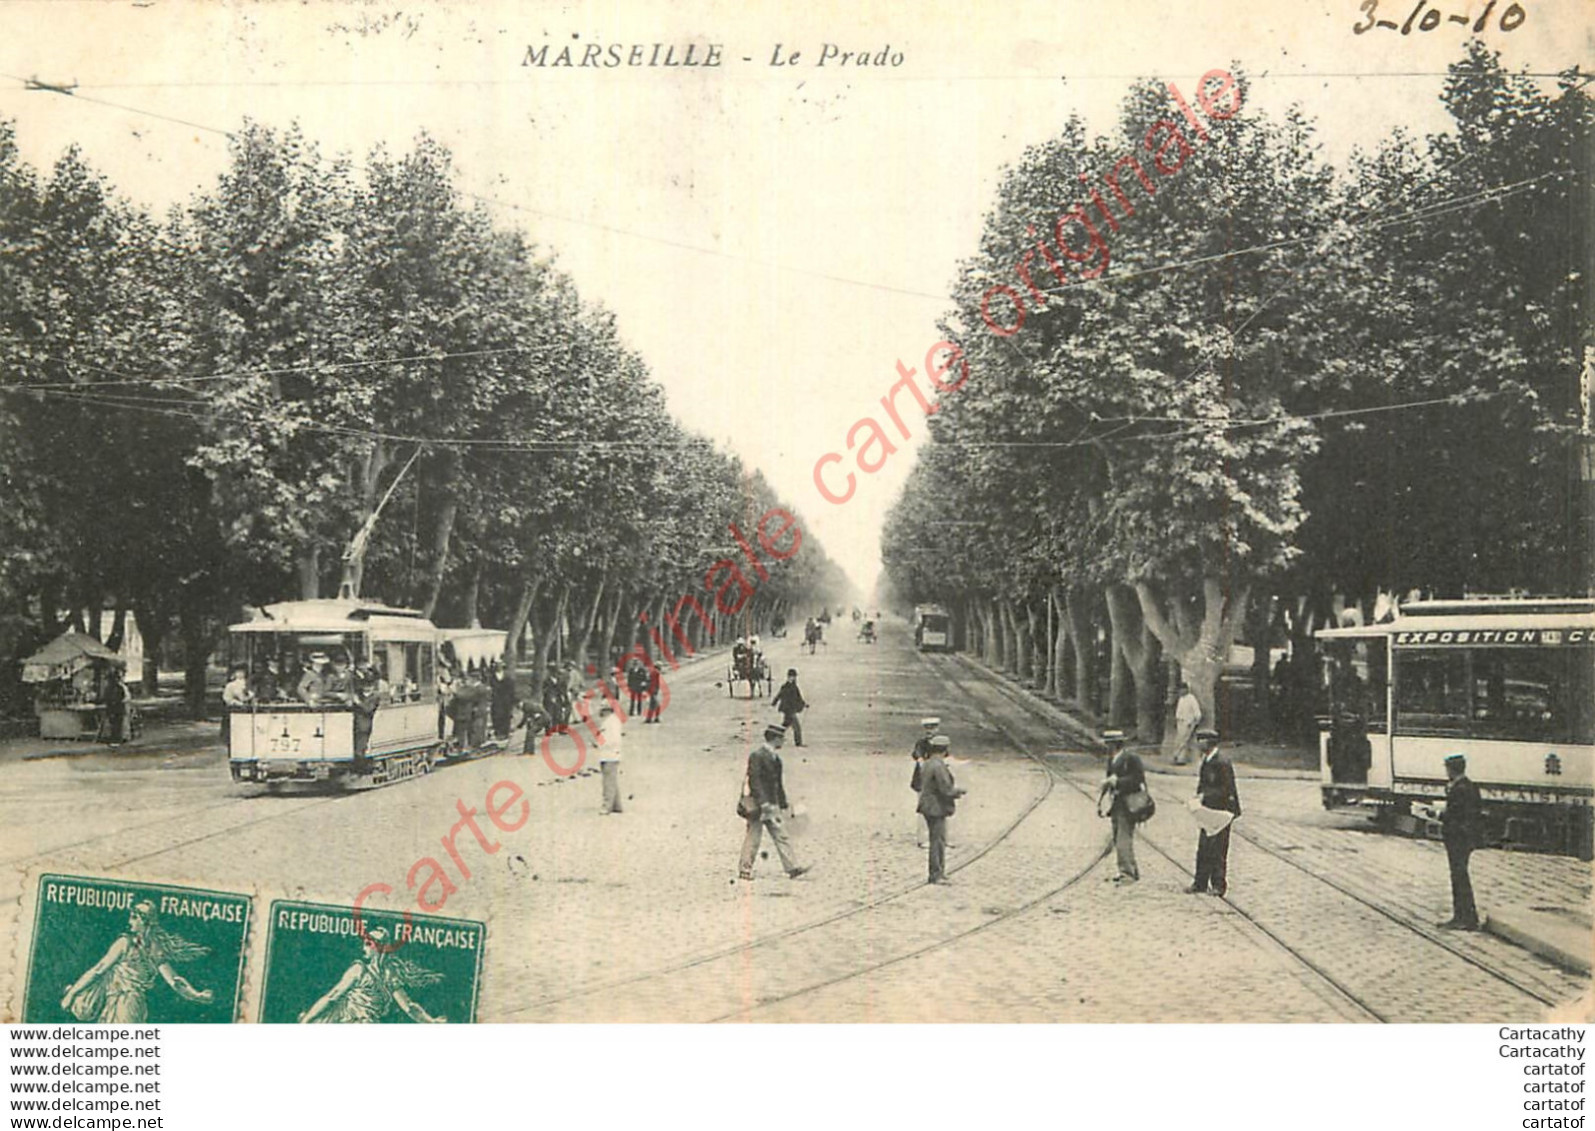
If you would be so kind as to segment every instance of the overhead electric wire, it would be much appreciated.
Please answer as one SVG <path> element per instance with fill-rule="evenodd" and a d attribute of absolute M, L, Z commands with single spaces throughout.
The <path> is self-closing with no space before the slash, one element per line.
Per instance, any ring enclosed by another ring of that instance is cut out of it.
<path fill-rule="evenodd" d="M 214 402 L 173 400 L 161 405 L 149 401 L 88 396 L 81 390 L 112 386 L 162 386 L 226 380 L 252 380 L 265 376 L 443 360 L 453 358 L 525 352 L 525 346 L 497 349 L 414 355 L 398 358 L 313 362 L 292 366 L 185 376 L 135 377 L 89 363 L 42 356 L 60 365 L 80 365 L 115 375 L 118 380 L 105 382 L 14 383 L 0 386 L 0 392 L 32 392 L 45 396 L 56 395 L 85 404 L 182 416 L 198 421 L 248 424 L 219 412 Z M 506 451 L 544 451 L 597 446 L 642 447 L 659 445 L 641 441 L 537 441 L 496 438 L 433 438 L 295 420 L 293 427 L 298 430 L 440 447 L 480 447 Z M 812 270 L 752 260 L 711 249 L 591 221 L 555 214 L 459 189 L 462 197 L 534 215 L 587 225 L 617 234 L 704 254 L 709 254 L 883 291 L 947 301 L 948 296 L 893 287 Z M 1463 394 L 1449 397 L 1348 410 L 1224 422 L 1208 420 L 1183 431 L 1126 437 L 1120 443 L 1141 439 L 1169 439 L 1221 430 L 1393 411 L 1480 399 Z M 1448 215 L 1523 192 L 1538 182 L 1564 174 L 1554 171 L 1432 203 L 1364 226 L 1376 229 Z M 1278 240 L 1084 281 L 1095 283 L 1119 282 L 1156 273 L 1204 265 L 1317 240 L 1330 239 L 1337 232 Z M 45 89 L 84 101 L 189 126 L 232 138 L 236 133 L 139 108 L 81 95 L 74 90 Z M 970 446 L 1059 448 L 1101 444 L 1102 435 L 1062 442 L 983 442 Z M 1241 323 L 1243 329 L 1289 286 L 1289 280 Z M 1132 423 L 1187 418 L 1104 418 Z M 2 71 L 0 76 L 26 83 L 30 81 Z M 1414 189 L 1413 193 L 1443 173 L 1444 168 Z M 1044 288 L 1043 294 L 1060 295 L 1065 290 Z M 1191 373 L 1193 378 L 1211 364 L 1204 363 Z"/>

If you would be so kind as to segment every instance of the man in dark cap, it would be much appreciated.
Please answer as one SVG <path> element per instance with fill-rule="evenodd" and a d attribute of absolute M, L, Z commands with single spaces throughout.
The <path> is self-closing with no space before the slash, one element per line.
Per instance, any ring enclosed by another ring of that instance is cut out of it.
<path fill-rule="evenodd" d="M 1450 871 L 1453 911 L 1451 919 L 1438 925 L 1444 929 L 1477 930 L 1479 923 L 1469 872 L 1470 855 L 1480 838 L 1482 800 L 1479 789 L 1466 775 L 1466 759 L 1460 752 L 1445 757 L 1444 763 L 1448 778 L 1445 809 L 1441 815 L 1443 836 Z"/>
<path fill-rule="evenodd" d="M 765 728 L 763 743 L 749 754 L 743 794 L 751 799 L 751 810 L 745 814 L 746 832 L 739 864 L 739 878 L 751 881 L 763 830 L 768 829 L 779 858 L 789 877 L 796 878 L 807 872 L 809 867 L 798 863 L 782 822 L 782 811 L 789 807 L 782 778 L 782 763 L 778 752 L 785 739 L 785 727 L 779 724 L 771 724 Z"/>
<path fill-rule="evenodd" d="M 920 765 L 918 812 L 924 816 L 929 836 L 928 882 L 932 884 L 948 884 L 945 874 L 946 821 L 955 811 L 956 799 L 967 791 L 957 788 L 945 761 L 951 742 L 945 735 L 937 735 L 931 739 L 927 758 Z"/>
<path fill-rule="evenodd" d="M 1197 794 L 1205 808 L 1229 812 L 1237 818 L 1241 813 L 1233 766 L 1218 750 L 1219 734 L 1211 729 L 1203 729 L 1196 732 L 1196 745 L 1201 757 Z M 1227 892 L 1227 856 L 1232 824 L 1211 835 L 1204 830 L 1199 833 L 1194 882 L 1188 890 L 1193 894 L 1208 891 L 1222 897 Z"/>
<path fill-rule="evenodd" d="M 797 684 L 798 669 L 788 669 L 786 681 L 778 691 L 771 705 L 782 713 L 782 724 L 793 733 L 795 747 L 800 747 L 804 745 L 802 738 L 802 730 L 799 715 L 808 706 Z"/>
<path fill-rule="evenodd" d="M 923 772 L 923 762 L 929 757 L 932 740 L 939 731 L 940 719 L 934 716 L 927 716 L 921 720 L 922 733 L 915 743 L 912 754 L 914 764 L 910 787 L 917 793 L 921 788 Z M 916 847 L 925 848 L 928 842 L 928 825 L 923 815 L 916 816 Z"/>
<path fill-rule="evenodd" d="M 1129 812 L 1127 797 L 1146 788 L 1144 764 L 1138 755 L 1128 750 L 1126 734 L 1120 729 L 1103 730 L 1101 740 L 1108 754 L 1106 777 L 1099 793 L 1099 813 L 1102 798 L 1111 792 L 1112 798 L 1108 814 L 1111 820 L 1117 872 L 1113 879 L 1115 883 L 1126 884 L 1138 881 L 1139 873 L 1134 850 L 1135 817 Z"/>

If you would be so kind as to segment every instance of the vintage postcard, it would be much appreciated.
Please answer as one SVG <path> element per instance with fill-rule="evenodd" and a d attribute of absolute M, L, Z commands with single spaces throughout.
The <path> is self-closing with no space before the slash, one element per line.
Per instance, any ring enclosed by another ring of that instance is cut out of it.
<path fill-rule="evenodd" d="M 168 0 L 97 3 L 0 2 L 0 938 L 13 956 L 0 981 L 15 1020 L 325 1022 L 1498 1022 L 1589 1017 L 1595 760 L 1595 123 L 1592 8 L 1569 0 L 1154 0 L 783 4 Z"/>

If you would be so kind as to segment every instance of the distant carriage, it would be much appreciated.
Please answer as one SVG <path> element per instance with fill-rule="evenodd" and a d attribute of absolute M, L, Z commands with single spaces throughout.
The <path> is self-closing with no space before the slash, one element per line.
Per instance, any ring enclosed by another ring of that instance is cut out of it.
<path fill-rule="evenodd" d="M 769 666 L 762 653 L 750 650 L 734 656 L 727 670 L 727 688 L 729 696 L 734 696 L 737 683 L 748 683 L 749 698 L 760 698 L 769 692 L 772 687 Z"/>
<path fill-rule="evenodd" d="M 378 785 L 430 771 L 437 762 L 455 752 L 439 737 L 437 671 L 444 634 L 419 612 L 342 598 L 281 603 L 265 607 L 261 618 L 231 627 L 231 665 L 244 670 L 251 695 L 247 706 L 232 708 L 228 758 L 234 780 L 272 785 L 288 782 L 334 782 L 351 785 Z M 375 678 L 363 679 L 354 668 L 369 664 Z"/>

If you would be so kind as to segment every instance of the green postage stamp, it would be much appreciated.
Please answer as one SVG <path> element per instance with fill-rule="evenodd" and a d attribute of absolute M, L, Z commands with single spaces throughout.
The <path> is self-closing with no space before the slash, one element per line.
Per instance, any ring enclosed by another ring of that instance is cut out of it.
<path fill-rule="evenodd" d="M 472 1022 L 475 1017 L 486 926 L 480 922 L 409 913 L 280 900 L 271 904 L 259 1021 L 282 1023 L 385 1023 Z"/>
<path fill-rule="evenodd" d="M 249 895 L 101 878 L 46 874 L 39 877 L 25 995 L 24 1018 L 27 1022 L 184 1023 L 227 1023 L 237 1019 L 251 903 Z"/>

